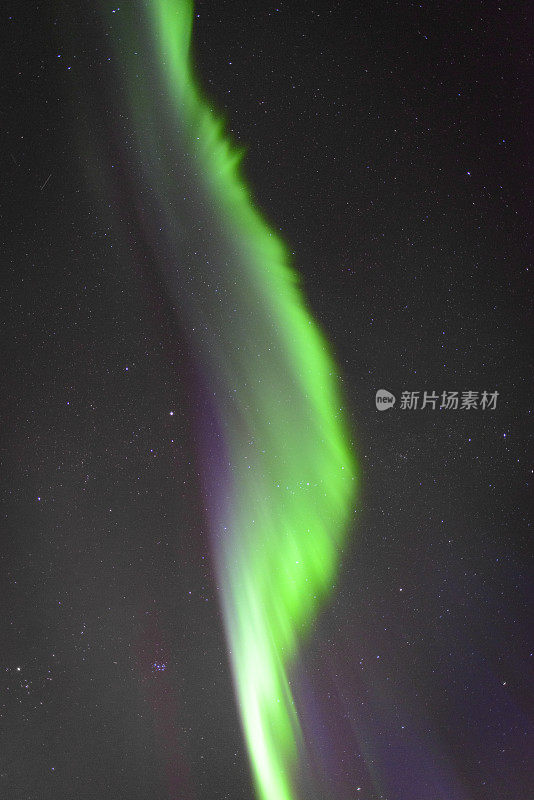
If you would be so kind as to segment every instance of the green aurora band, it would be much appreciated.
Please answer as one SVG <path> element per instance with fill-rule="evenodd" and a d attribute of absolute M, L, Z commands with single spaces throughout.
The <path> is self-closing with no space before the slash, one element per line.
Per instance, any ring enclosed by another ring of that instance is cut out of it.
<path fill-rule="evenodd" d="M 191 48 L 193 5 L 189 0 L 151 0 L 146 3 L 131 3 L 112 19 L 119 27 L 119 66 L 126 74 L 130 120 L 141 154 L 141 170 L 150 174 L 150 189 L 173 266 L 165 275 L 173 301 L 209 384 L 218 425 L 224 441 L 226 479 L 206 493 L 215 544 L 214 553 L 236 693 L 258 797 L 262 800 L 296 800 L 306 767 L 306 748 L 291 687 L 291 673 L 301 645 L 331 590 L 354 507 L 356 472 L 348 429 L 344 421 L 335 368 L 328 346 L 306 307 L 286 247 L 255 208 L 239 167 L 242 155 L 225 136 L 224 125 L 198 87 L 192 66 Z M 189 254 L 184 257 L 184 201 L 193 183 L 201 199 L 189 218 L 200 209 L 216 221 L 219 259 L 206 276 L 207 228 L 197 236 Z M 171 145 L 184 151 L 191 166 L 185 188 L 176 184 L 180 176 L 161 166 Z M 203 250 L 203 278 L 194 269 L 200 246 Z M 156 73 L 160 91 L 154 92 L 151 80 Z M 141 65 L 143 49 L 151 63 Z M 172 278 L 172 270 L 188 274 Z M 161 130 L 168 125 L 167 140 Z M 187 262 L 194 268 L 177 267 Z"/>

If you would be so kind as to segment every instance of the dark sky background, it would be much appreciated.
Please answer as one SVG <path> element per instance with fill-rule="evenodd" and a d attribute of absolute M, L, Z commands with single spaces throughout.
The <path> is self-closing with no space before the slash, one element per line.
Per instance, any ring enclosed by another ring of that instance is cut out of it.
<path fill-rule="evenodd" d="M 200 80 L 247 151 L 243 168 L 258 204 L 292 250 L 309 303 L 337 355 L 361 474 L 359 510 L 332 599 L 304 653 L 302 692 L 314 693 L 316 714 L 304 724 L 322 731 L 335 798 L 371 800 L 527 800 L 534 795 L 532 588 L 529 543 L 531 362 L 528 338 L 529 139 L 527 97 L 531 68 L 527 3 L 300 2 L 198 2 L 194 38 Z M 7 3 L 3 5 L 2 283 L 3 327 L 0 642 L 0 797 L 9 800 L 145 800 L 246 800 L 253 796 L 231 681 L 200 491 L 192 421 L 194 360 L 159 282 L 129 256 L 136 232 L 112 185 L 105 192 L 84 146 L 85 123 L 107 148 L 106 111 L 90 112 L 100 89 L 112 81 L 105 26 L 89 3 Z M 496 410 L 402 410 L 402 391 L 499 391 Z M 383 387 L 398 397 L 394 409 L 378 413 L 374 393 Z M 437 783 L 462 789 L 432 794 Z"/>

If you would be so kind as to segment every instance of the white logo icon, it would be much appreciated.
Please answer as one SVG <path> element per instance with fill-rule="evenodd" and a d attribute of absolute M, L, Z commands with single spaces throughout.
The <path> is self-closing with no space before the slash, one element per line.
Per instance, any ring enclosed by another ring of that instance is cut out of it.
<path fill-rule="evenodd" d="M 382 411 L 392 408 L 395 403 L 396 399 L 394 395 L 384 389 L 381 389 L 376 392 L 376 396 L 375 401 L 377 410 Z"/>

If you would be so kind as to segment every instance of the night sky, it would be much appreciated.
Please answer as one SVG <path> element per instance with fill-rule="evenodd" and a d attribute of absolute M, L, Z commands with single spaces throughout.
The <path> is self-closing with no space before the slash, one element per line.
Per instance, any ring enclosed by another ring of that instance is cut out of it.
<path fill-rule="evenodd" d="M 214 2 L 195 4 L 193 44 L 198 80 L 245 154 L 241 168 L 258 209 L 288 246 L 305 298 L 335 358 L 360 484 L 333 588 L 301 646 L 292 682 L 316 778 L 295 800 L 529 800 L 534 794 L 532 586 L 529 554 L 531 355 L 528 334 L 529 304 L 528 93 L 532 70 L 526 2 Z M 201 356 L 190 343 L 187 318 L 177 312 L 138 219 L 143 196 L 131 175 L 132 121 L 111 42 L 123 12 L 120 4 L 8 2 L 2 8 L 4 68 L 2 203 L 3 340 L 0 641 L 0 798 L 17 800 L 253 800 L 255 796 L 231 673 L 209 527 L 199 429 L 205 422 Z M 188 155 L 177 151 L 166 161 L 166 179 L 177 182 Z M 394 408 L 378 412 L 374 396 L 382 388 L 396 396 Z M 458 408 L 441 408 L 443 393 L 458 392 Z M 482 408 L 482 392 L 497 393 L 495 407 Z M 405 407 L 403 392 L 419 393 L 416 408 Z M 477 407 L 460 407 L 470 391 Z M 438 399 L 422 409 L 424 391 Z"/>

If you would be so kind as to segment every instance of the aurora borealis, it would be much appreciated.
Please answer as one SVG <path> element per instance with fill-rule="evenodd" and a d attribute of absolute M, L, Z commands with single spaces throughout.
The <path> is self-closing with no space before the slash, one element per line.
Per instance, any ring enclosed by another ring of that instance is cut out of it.
<path fill-rule="evenodd" d="M 201 460 L 218 576 L 239 706 L 259 797 L 263 800 L 297 800 L 298 772 L 304 746 L 289 676 L 300 644 L 331 584 L 339 557 L 339 547 L 354 508 L 355 479 L 354 462 L 335 378 L 335 368 L 326 343 L 305 306 L 285 245 L 253 206 L 249 192 L 238 169 L 239 155 L 225 135 L 222 124 L 202 98 L 191 68 L 190 45 L 193 5 L 182 0 L 159 0 L 148 5 L 152 19 L 143 19 L 143 7 L 130 9 L 140 39 L 146 33 L 156 54 L 163 91 L 154 103 L 139 71 L 130 76 L 129 93 L 137 118 L 140 159 L 163 221 L 160 240 L 153 246 L 165 268 L 166 285 L 180 316 L 187 318 L 186 333 L 200 359 L 199 371 L 209 389 L 224 461 L 213 465 L 212 444 L 206 441 Z M 187 196 L 183 198 L 183 187 L 159 182 L 162 161 L 172 158 L 175 149 L 186 152 Z M 212 229 L 195 238 L 188 234 L 196 206 L 213 208 L 213 225 L 221 245 L 214 247 Z M 194 301 L 184 305 L 184 264 L 194 256 L 196 274 L 189 270 L 186 278 L 195 286 Z M 120 32 L 121 52 L 132 52 L 135 31 Z M 160 130 L 161 116 L 167 121 L 167 130 Z"/>
<path fill-rule="evenodd" d="M 2 25 L 5 88 L 2 199 L 3 251 L 1 275 L 3 314 L 0 642 L 0 798 L 23 800 L 528 800 L 534 796 L 529 492 L 531 483 L 528 430 L 530 366 L 526 175 L 528 13 L 524 4 L 450 4 L 220 0 L 59 0 L 27 4 L 6 0 Z M 392 402 L 378 411 L 377 392 Z"/>

